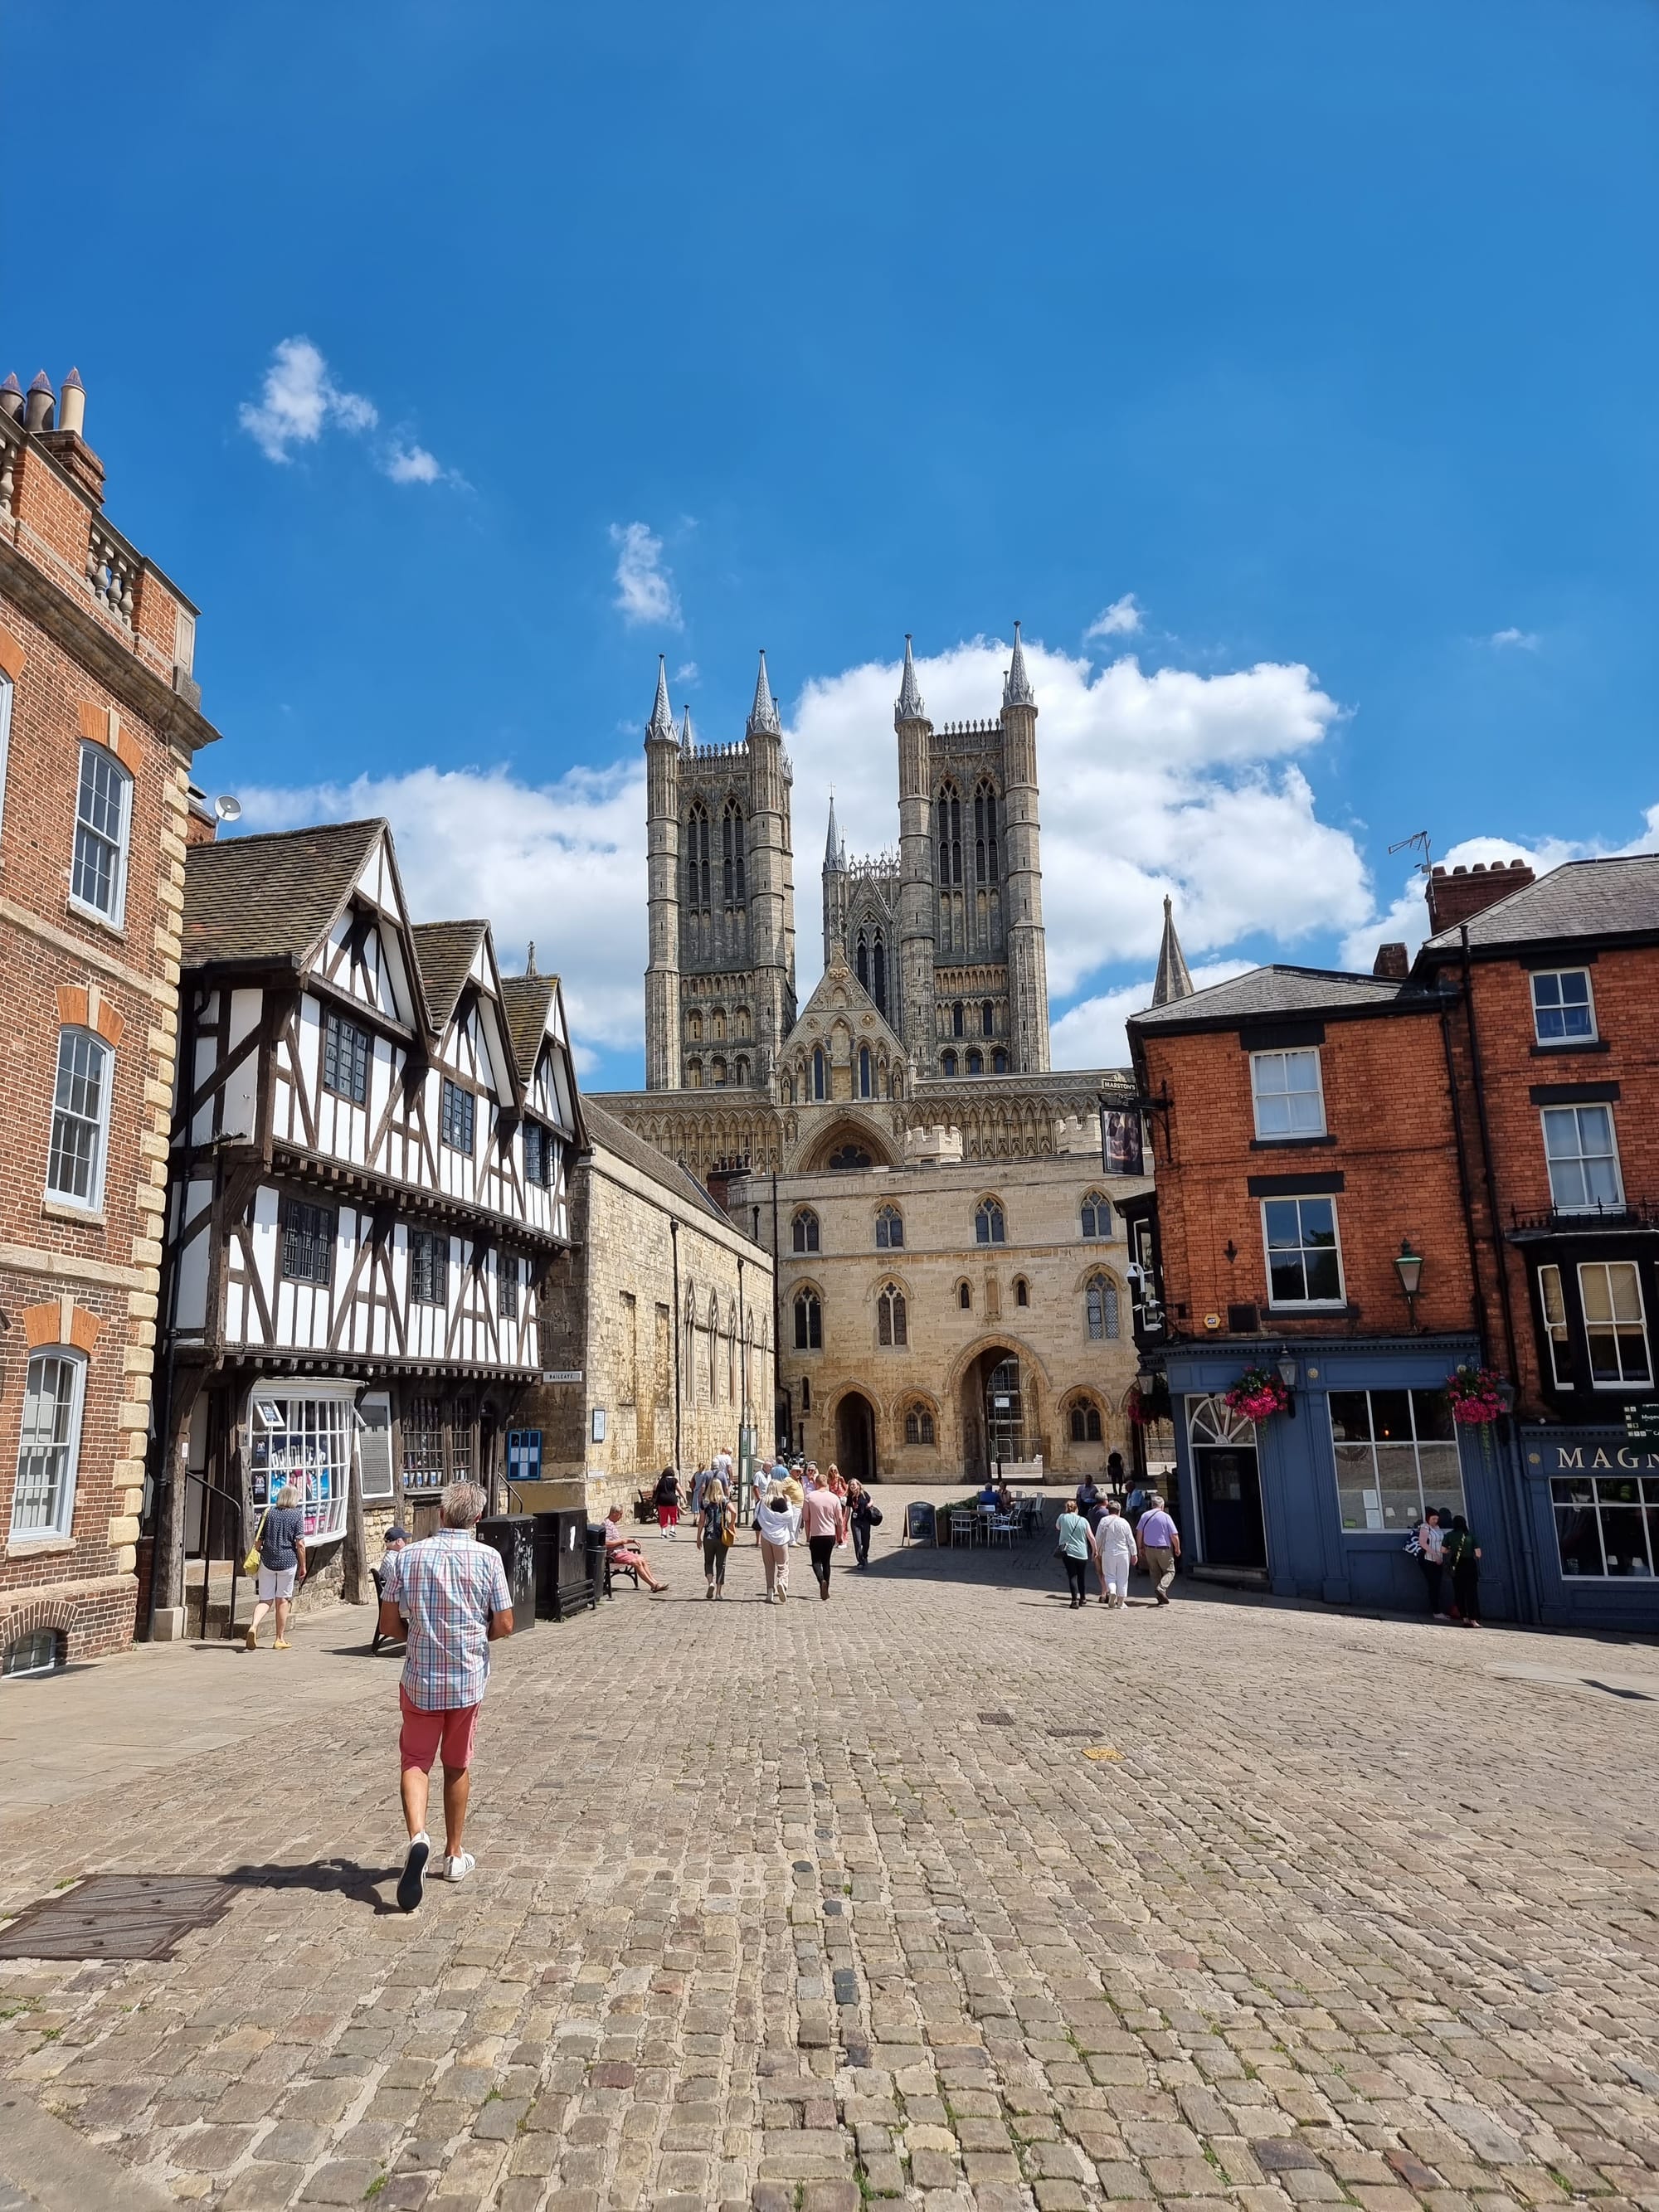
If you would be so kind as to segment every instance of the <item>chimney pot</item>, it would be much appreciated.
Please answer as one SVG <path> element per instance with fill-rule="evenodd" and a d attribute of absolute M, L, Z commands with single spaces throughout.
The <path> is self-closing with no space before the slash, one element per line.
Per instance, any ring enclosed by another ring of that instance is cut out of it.
<path fill-rule="evenodd" d="M 29 386 L 26 402 L 25 427 L 30 433 L 49 428 L 53 404 L 53 389 L 43 369 L 38 373 Z"/>
<path fill-rule="evenodd" d="M 83 433 L 86 393 L 77 370 L 72 367 L 61 389 L 57 412 L 56 427 L 61 431 L 80 435 Z"/>
<path fill-rule="evenodd" d="M 21 386 L 14 371 L 8 374 L 0 387 L 0 410 L 12 420 L 21 420 L 24 410 L 24 399 Z"/>

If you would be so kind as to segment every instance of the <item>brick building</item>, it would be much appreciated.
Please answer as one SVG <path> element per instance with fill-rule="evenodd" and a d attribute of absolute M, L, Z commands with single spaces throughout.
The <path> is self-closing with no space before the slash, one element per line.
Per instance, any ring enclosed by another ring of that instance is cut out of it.
<path fill-rule="evenodd" d="M 1422 1603 L 1403 1540 L 1427 1504 L 1467 1512 L 1483 1544 L 1483 1589 L 1490 1613 L 1623 1626 L 1659 1624 L 1659 1449 L 1631 1443 L 1623 1410 L 1656 1398 L 1650 1317 L 1659 1293 L 1659 1142 L 1653 1133 L 1659 1017 L 1659 857 L 1572 864 L 1537 882 L 1524 866 L 1432 872 L 1426 887 L 1431 933 L 1415 959 L 1385 945 L 1370 977 L 1286 967 L 1266 968 L 1133 1018 L 1128 1029 L 1141 1092 L 1150 1103 L 1157 1192 L 1121 1206 L 1141 1267 L 1136 1334 L 1172 1397 L 1184 1522 L 1195 1566 L 1339 1602 Z M 1517 1423 L 1459 1429 L 1451 1421 L 1445 1381 L 1468 1361 L 1494 1367 L 1513 1389 Z M 1266 1366 L 1291 1387 L 1293 1411 L 1255 1424 L 1229 1413 L 1223 1394 L 1249 1366 Z"/>
<path fill-rule="evenodd" d="M 192 755 L 217 734 L 203 717 L 191 672 L 197 611 L 161 570 L 110 525 L 103 513 L 104 466 L 83 439 L 85 394 L 73 370 L 56 398 L 42 374 L 24 397 L 14 376 L 0 390 L 0 969 L 8 1128 L 0 1199 L 0 1662 L 17 1673 L 112 1650 L 131 1639 L 156 1320 L 169 1108 L 174 1073 L 181 914 Z"/>

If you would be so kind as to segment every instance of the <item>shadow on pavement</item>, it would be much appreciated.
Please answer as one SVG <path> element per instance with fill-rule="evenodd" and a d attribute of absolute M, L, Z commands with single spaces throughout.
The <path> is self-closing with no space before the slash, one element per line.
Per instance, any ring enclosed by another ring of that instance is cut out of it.
<path fill-rule="evenodd" d="M 401 1863 L 371 1870 L 349 1859 L 334 1858 L 299 1865 L 245 1865 L 228 1871 L 221 1878 L 228 1884 L 254 1889 L 308 1890 L 325 1894 L 341 1894 L 369 1906 L 378 1917 L 402 1917 L 396 1905 L 380 1896 L 380 1886 L 395 1881 L 401 1869 Z"/>

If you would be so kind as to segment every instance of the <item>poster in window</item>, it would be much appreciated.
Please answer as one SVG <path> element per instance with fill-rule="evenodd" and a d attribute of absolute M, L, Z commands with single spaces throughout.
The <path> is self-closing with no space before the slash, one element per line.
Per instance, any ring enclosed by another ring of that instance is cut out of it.
<path fill-rule="evenodd" d="M 1103 1165 L 1108 1175 L 1139 1176 L 1144 1173 L 1141 1116 L 1137 1109 L 1102 1109 Z"/>

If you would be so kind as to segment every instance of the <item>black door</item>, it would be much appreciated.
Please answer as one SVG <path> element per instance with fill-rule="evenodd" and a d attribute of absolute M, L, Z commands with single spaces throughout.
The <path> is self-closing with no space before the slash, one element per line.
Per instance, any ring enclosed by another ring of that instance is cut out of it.
<path fill-rule="evenodd" d="M 1206 1565 L 1262 1569 L 1267 1560 L 1257 1452 L 1253 1447 L 1212 1446 L 1196 1447 L 1194 1454 L 1197 1496 L 1203 1534 L 1203 1555 Z"/>

